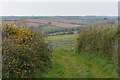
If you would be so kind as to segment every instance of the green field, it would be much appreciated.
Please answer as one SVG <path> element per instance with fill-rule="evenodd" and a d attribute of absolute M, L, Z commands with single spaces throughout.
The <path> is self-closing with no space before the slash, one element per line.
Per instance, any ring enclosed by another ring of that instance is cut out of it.
<path fill-rule="evenodd" d="M 81 29 L 81 26 L 68 27 L 59 27 L 51 25 L 49 25 L 47 26 L 39 27 L 42 31 L 46 33 L 46 32 L 59 33 L 60 32 L 61 33 L 73 31 L 78 31 L 80 27 Z"/>
<path fill-rule="evenodd" d="M 76 44 L 77 34 L 74 34 L 70 35 L 65 35 L 51 36 L 47 38 L 50 40 L 50 43 L 53 47 L 52 63 L 52 67 L 47 73 L 43 73 L 42 76 L 46 78 L 113 78 L 118 77 L 117 73 L 113 66 L 113 65 L 110 60 L 109 61 L 106 57 L 96 54 L 88 54 L 83 52 L 78 54 L 75 49 Z"/>
<path fill-rule="evenodd" d="M 53 31 L 62 29 L 60 27 L 50 26 L 45 26 L 41 28 L 43 29 L 42 30 L 46 32 L 49 31 Z"/>

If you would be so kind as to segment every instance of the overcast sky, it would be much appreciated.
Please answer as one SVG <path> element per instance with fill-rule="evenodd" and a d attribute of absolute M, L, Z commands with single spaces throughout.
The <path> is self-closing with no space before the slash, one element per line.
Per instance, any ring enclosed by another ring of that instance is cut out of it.
<path fill-rule="evenodd" d="M 2 7 L 1 7 L 2 9 L 0 15 L 5 16 L 83 16 L 88 15 L 105 16 L 117 16 L 118 14 L 118 3 L 116 2 L 4 2 L 3 4 L 2 2 Z"/>

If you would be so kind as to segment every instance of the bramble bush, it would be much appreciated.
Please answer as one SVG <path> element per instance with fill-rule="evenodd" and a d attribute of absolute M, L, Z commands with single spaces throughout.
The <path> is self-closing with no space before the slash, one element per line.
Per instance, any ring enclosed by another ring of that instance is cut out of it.
<path fill-rule="evenodd" d="M 3 65 L 3 70 L 2 75 L 3 73 L 3 78 L 35 78 L 35 75 L 38 70 L 42 73 L 43 72 L 47 71 L 51 66 L 51 58 L 52 50 L 49 44 L 45 42 L 45 38 L 42 34 L 38 33 L 34 33 L 26 29 L 22 29 L 18 27 L 13 23 L 14 24 L 6 24 L 2 25 L 3 31 L 2 29 L 3 39 L 2 49 Z"/>

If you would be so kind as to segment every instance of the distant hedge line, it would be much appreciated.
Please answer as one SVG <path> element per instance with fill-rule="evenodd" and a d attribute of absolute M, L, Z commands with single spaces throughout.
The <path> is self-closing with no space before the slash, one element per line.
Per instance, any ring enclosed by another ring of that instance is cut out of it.
<path fill-rule="evenodd" d="M 14 24 L 6 24 L 2 25 L 3 31 L 3 40 L 2 49 L 3 65 L 3 78 L 32 78 L 36 77 L 36 75 L 37 71 L 41 72 L 41 73 L 46 71 L 50 68 L 51 62 L 51 58 L 52 50 L 48 43 L 45 42 L 45 38 L 42 34 L 38 33 L 34 33 L 26 29 L 22 29 L 18 27 L 13 23 Z"/>

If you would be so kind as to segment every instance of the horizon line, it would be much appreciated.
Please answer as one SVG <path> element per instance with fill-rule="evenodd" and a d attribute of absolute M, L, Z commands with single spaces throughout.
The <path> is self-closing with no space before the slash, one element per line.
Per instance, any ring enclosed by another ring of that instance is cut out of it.
<path fill-rule="evenodd" d="M 119 15 L 40 15 L 42 16 L 54 16 L 52 17 L 57 16 L 55 17 L 60 16 L 117 16 Z M 17 17 L 18 16 L 29 16 L 36 17 L 41 16 L 39 15 L 0 15 L 1 16 L 12 16 L 10 17 L 15 16 Z"/>

